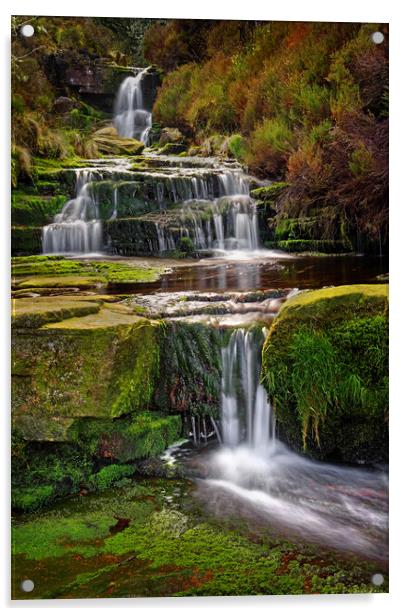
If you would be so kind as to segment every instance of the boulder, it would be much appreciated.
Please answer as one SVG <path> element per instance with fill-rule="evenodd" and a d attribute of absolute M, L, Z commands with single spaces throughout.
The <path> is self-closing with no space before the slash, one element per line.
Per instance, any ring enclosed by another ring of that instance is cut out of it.
<path fill-rule="evenodd" d="M 263 382 L 275 409 L 278 434 L 292 448 L 317 458 L 356 463 L 386 462 L 388 458 L 388 285 L 350 285 L 303 292 L 289 299 L 282 308 L 270 331 L 263 349 Z"/>
<path fill-rule="evenodd" d="M 74 109 L 79 107 L 78 103 L 72 99 L 68 97 L 64 96 L 59 96 L 54 102 L 53 107 L 53 111 L 57 114 L 63 114 L 68 112 Z"/>
<path fill-rule="evenodd" d="M 161 132 L 159 141 L 159 145 L 162 146 L 171 143 L 171 144 L 183 142 L 184 140 L 184 136 L 178 128 L 172 128 L 166 127 L 161 130 Z"/>

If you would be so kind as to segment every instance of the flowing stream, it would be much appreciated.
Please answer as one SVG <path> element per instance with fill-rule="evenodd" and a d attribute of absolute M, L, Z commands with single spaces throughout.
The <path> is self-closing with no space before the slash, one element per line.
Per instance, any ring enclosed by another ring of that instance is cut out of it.
<path fill-rule="evenodd" d="M 142 218 L 142 225 L 149 225 L 148 249 L 151 254 L 163 254 L 180 248 L 183 238 L 188 238 L 199 251 L 213 251 L 224 258 L 223 264 L 185 268 L 184 283 L 179 273 L 161 281 L 158 291 L 253 290 L 300 286 L 319 286 L 332 283 L 331 276 L 346 284 L 357 277 L 357 263 L 350 262 L 350 273 L 341 264 L 339 270 L 332 260 L 317 261 L 323 272 L 313 273 L 311 260 L 282 265 L 275 254 L 269 253 L 267 265 L 231 265 L 231 258 L 251 257 L 261 254 L 256 203 L 250 196 L 251 179 L 237 163 L 210 158 L 164 156 L 147 149 L 144 154 L 147 165 L 142 169 L 133 168 L 131 159 L 93 161 L 91 166 L 76 171 L 76 196 L 67 202 L 52 224 L 43 227 L 43 253 L 89 254 L 103 251 L 112 246 L 111 238 L 104 235 L 98 187 L 108 180 L 114 180 L 108 203 L 110 209 L 103 219 L 111 225 L 120 222 L 124 187 L 132 189 L 134 202 L 153 203 L 153 209 Z M 213 423 L 220 446 L 209 457 L 207 478 L 200 482 L 199 492 L 206 503 L 220 515 L 234 513 L 251 517 L 279 532 L 371 557 L 385 559 L 387 555 L 387 474 L 382 470 L 361 469 L 317 462 L 292 452 L 277 437 L 273 409 L 260 382 L 263 333 L 259 328 L 243 329 L 235 325 L 227 344 L 221 350 L 222 375 L 221 386 L 221 419 L 219 427 Z M 124 80 L 119 89 L 115 108 L 114 123 L 120 135 L 139 139 L 147 144 L 152 118 L 144 103 L 142 85 L 146 69 Z M 242 305 L 239 314 L 231 316 L 237 324 L 243 312 Z M 374 265 L 378 273 L 386 265 Z M 366 281 L 363 270 L 359 275 L 360 281 Z M 333 263 L 334 273 L 327 269 Z"/>
<path fill-rule="evenodd" d="M 278 532 L 365 556 L 385 560 L 387 556 L 388 509 L 387 502 L 387 474 L 382 470 L 369 470 L 317 462 L 293 452 L 276 437 L 273 412 L 260 381 L 262 341 L 251 330 L 237 329 L 232 332 L 228 345 L 222 350 L 222 398 L 221 409 L 222 445 L 209 459 L 209 478 L 201 482 L 199 494 L 218 515 L 243 515 Z"/>
<path fill-rule="evenodd" d="M 77 169 L 76 196 L 67 202 L 52 223 L 43 228 L 43 253 L 87 254 L 104 251 L 113 251 L 111 237 L 103 235 L 103 220 L 113 221 L 122 217 L 127 218 L 128 214 L 121 215 L 122 199 L 126 198 L 126 207 L 143 203 L 143 208 L 152 211 L 148 218 L 137 216 L 133 218 L 139 229 L 149 225 L 140 253 L 160 254 L 182 248 L 182 238 L 189 238 L 195 249 L 224 252 L 229 256 L 237 250 L 252 253 L 260 248 L 256 203 L 250 196 L 250 179 L 235 161 L 222 161 L 212 158 L 167 156 L 156 154 L 147 147 L 144 153 L 146 165 L 141 171 L 134 167 L 132 159 L 89 160 L 89 168 Z M 144 101 L 143 84 L 148 69 L 138 69 L 135 76 L 126 77 L 120 86 L 116 98 L 113 122 L 120 136 L 142 140 L 147 146 L 152 122 L 151 112 Z M 113 183 L 110 198 L 103 193 L 99 205 L 106 209 L 106 201 L 111 207 L 110 216 L 101 217 L 98 202 L 99 187 L 109 181 Z M 123 197 L 123 187 L 127 193 Z M 130 244 L 134 238 L 128 237 Z"/>

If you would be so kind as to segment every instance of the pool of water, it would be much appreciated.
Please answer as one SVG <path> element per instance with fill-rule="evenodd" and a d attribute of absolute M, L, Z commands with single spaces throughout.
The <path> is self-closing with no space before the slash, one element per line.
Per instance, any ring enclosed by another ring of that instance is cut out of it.
<path fill-rule="evenodd" d="M 171 272 L 164 275 L 157 282 L 136 284 L 130 290 L 129 285 L 114 285 L 113 292 L 151 293 L 163 291 L 241 291 L 296 287 L 300 289 L 320 288 L 324 286 L 383 282 L 379 277 L 387 274 L 389 266 L 388 257 L 339 256 L 335 257 L 310 257 L 274 258 L 240 259 L 226 260 L 222 258 L 207 259 L 191 264 L 174 267 Z"/>

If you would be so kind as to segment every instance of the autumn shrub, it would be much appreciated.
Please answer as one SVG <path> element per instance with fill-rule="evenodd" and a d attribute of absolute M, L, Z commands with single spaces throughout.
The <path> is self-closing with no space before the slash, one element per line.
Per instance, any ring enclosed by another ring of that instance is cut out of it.
<path fill-rule="evenodd" d="M 285 122 L 275 119 L 267 119 L 262 123 L 257 126 L 250 138 L 249 143 L 249 148 L 248 161 L 251 167 L 255 169 L 258 173 L 267 174 L 272 177 L 281 175 L 291 152 L 293 151 L 295 144 L 295 137 L 294 133 Z"/>

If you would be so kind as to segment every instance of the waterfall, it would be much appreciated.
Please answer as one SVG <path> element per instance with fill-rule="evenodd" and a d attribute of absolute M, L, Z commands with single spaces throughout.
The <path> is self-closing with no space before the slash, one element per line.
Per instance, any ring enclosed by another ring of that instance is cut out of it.
<path fill-rule="evenodd" d="M 209 460 L 209 477 L 202 482 L 197 495 L 216 515 L 241 515 L 262 525 L 267 525 L 276 533 L 299 536 L 308 541 L 377 558 L 386 557 L 388 518 L 386 495 L 387 491 L 387 474 L 382 471 L 361 469 L 315 461 L 293 452 L 275 436 L 275 423 L 272 408 L 267 400 L 266 392 L 260 383 L 261 347 L 255 332 L 238 328 L 232 332 L 228 345 L 222 349 L 221 413 L 222 441 Z"/>
<path fill-rule="evenodd" d="M 156 186 L 160 188 L 159 196 L 163 201 L 165 193 L 170 191 L 173 203 L 181 202 L 181 216 L 183 227 L 183 235 L 187 229 L 189 234 L 196 249 L 201 250 L 207 249 L 225 251 L 237 250 L 242 251 L 254 251 L 259 249 L 259 240 L 258 221 L 255 201 L 249 197 L 249 184 L 246 177 L 240 169 L 223 169 L 216 177 L 175 177 L 167 178 L 168 188 L 164 190 L 160 182 Z M 160 228 L 159 234 L 167 239 L 163 242 L 158 238 L 159 248 L 162 253 L 162 247 L 168 245 L 170 231 L 164 224 L 157 224 Z"/>
<path fill-rule="evenodd" d="M 120 85 L 115 104 L 114 121 L 114 125 L 119 135 L 123 137 L 134 138 L 148 145 L 148 135 L 152 125 L 152 113 L 146 109 L 143 98 L 142 82 L 148 68 L 144 69 L 137 69 L 138 73 L 134 76 L 127 77 Z"/>
<path fill-rule="evenodd" d="M 76 197 L 65 204 L 61 212 L 55 216 L 52 224 L 43 227 L 42 234 L 42 245 L 43 253 L 86 253 L 99 252 L 102 248 L 102 224 L 98 217 L 98 207 L 90 185 L 95 178 L 93 171 L 85 169 L 76 170 Z"/>
<path fill-rule="evenodd" d="M 233 331 L 227 346 L 222 348 L 221 419 L 224 446 L 232 448 L 236 448 L 240 443 L 244 442 L 257 453 L 266 453 L 271 451 L 274 441 L 274 418 L 271 406 L 267 399 L 267 395 L 260 381 L 261 365 L 261 346 L 256 339 L 255 332 L 239 328 Z"/>

